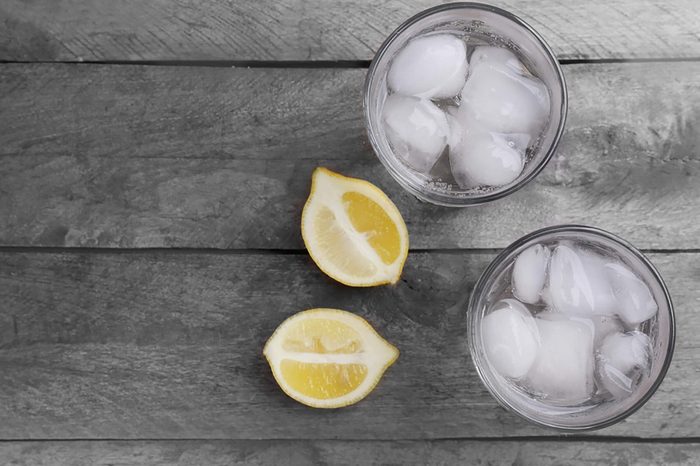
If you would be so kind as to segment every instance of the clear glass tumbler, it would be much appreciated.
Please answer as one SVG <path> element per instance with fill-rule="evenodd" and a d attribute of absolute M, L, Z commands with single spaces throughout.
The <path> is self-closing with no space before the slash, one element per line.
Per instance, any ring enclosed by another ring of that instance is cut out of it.
<path fill-rule="evenodd" d="M 663 380 L 672 359 L 675 339 L 675 324 L 673 307 L 669 293 L 659 273 L 644 255 L 625 240 L 597 228 L 577 225 L 561 225 L 538 230 L 519 239 L 502 251 L 485 270 L 476 284 L 469 301 L 467 313 L 469 345 L 473 362 L 478 373 L 485 386 L 501 405 L 531 422 L 540 425 L 566 431 L 578 431 L 599 429 L 618 422 L 636 411 L 652 396 Z M 652 346 L 650 371 L 643 376 L 634 392 L 625 398 L 596 402 L 592 401 L 573 406 L 556 406 L 534 398 L 494 370 L 485 354 L 481 330 L 482 320 L 491 307 L 510 286 L 510 274 L 514 261 L 521 252 L 536 244 L 551 244 L 560 241 L 582 242 L 595 249 L 622 262 L 647 284 L 658 306 L 658 314 L 642 324 L 641 330 L 649 336 Z"/>
<path fill-rule="evenodd" d="M 396 29 L 380 47 L 370 66 L 365 84 L 364 101 L 364 116 L 369 139 L 377 156 L 392 176 L 404 188 L 418 198 L 439 205 L 460 207 L 479 204 L 501 198 L 516 191 L 532 179 L 542 170 L 554 153 L 564 129 L 567 111 L 567 94 L 564 76 L 554 53 L 537 32 L 517 16 L 493 6 L 477 3 L 451 3 L 430 8 L 412 17 Z M 527 67 L 544 82 L 550 92 L 550 118 L 534 150 L 529 150 L 524 169 L 517 179 L 507 185 L 486 189 L 463 189 L 455 184 L 420 173 L 407 166 L 393 151 L 387 139 L 381 120 L 382 109 L 387 95 L 386 77 L 394 55 L 413 37 L 435 31 L 451 32 L 475 38 L 480 43 L 507 47 L 526 60 Z"/>

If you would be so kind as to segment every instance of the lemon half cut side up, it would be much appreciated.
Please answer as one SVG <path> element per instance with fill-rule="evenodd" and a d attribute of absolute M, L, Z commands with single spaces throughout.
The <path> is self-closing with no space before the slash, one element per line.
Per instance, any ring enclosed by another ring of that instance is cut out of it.
<path fill-rule="evenodd" d="M 288 318 L 275 331 L 266 344 L 263 352 L 272 370 L 273 376 L 282 390 L 293 399 L 308 406 L 319 408 L 338 408 L 353 404 L 367 396 L 375 387 L 388 367 L 392 365 L 398 357 L 399 351 L 379 335 L 366 320 L 349 312 L 335 309 L 318 308 L 300 312 Z"/>

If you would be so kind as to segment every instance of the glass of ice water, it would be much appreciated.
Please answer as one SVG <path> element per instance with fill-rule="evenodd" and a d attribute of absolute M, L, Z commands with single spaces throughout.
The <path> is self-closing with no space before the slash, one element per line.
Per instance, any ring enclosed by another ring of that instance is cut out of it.
<path fill-rule="evenodd" d="M 468 305 L 468 332 L 471 355 L 478 374 L 492 395 L 505 407 L 535 424 L 568 431 L 591 430 L 609 426 L 632 414 L 650 398 L 661 383 L 671 362 L 675 338 L 674 311 L 668 291 L 659 273 L 645 256 L 626 241 L 600 229 L 576 225 L 564 225 L 542 229 L 517 240 L 497 256 L 485 270 L 475 286 Z"/>
<path fill-rule="evenodd" d="M 476 3 L 452 3 L 428 9 L 409 19 L 395 30 L 381 46 L 371 64 L 365 84 L 364 113 L 369 139 L 379 159 L 401 186 L 420 199 L 439 205 L 458 207 L 479 204 L 506 196 L 522 187 L 541 171 L 554 153 L 563 131 L 567 110 L 567 93 L 563 74 L 555 55 L 539 34 L 519 18 L 508 12 L 492 6 Z"/>

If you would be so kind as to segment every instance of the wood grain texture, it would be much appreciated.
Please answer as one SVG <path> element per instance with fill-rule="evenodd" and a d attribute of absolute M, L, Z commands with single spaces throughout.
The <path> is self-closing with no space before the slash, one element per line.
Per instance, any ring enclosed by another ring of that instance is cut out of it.
<path fill-rule="evenodd" d="M 275 69 L 236 69 L 181 67 L 16 64 L 0 66 L 0 244 L 13 246 L 269 248 L 302 249 L 299 227 L 301 209 L 307 196 L 312 169 L 321 165 L 377 183 L 396 202 L 408 224 L 413 248 L 501 248 L 524 234 L 547 225 L 576 222 L 603 227 L 644 248 L 700 248 L 700 131 L 700 63 L 685 63 L 573 65 L 564 67 L 570 90 L 570 112 L 565 135 L 556 156 L 534 182 L 508 198 L 483 206 L 458 210 L 423 204 L 403 191 L 384 170 L 370 149 L 363 129 L 361 99 L 365 70 Z"/>
<path fill-rule="evenodd" d="M 367 0 L 343 0 L 331 2 L 320 0 L 255 1 L 249 2 L 222 0 L 158 0 L 145 2 L 137 0 L 36 0 L 29 2 L 18 0 L 4 0 L 0 6 L 0 59 L 29 61 L 182 60 L 368 60 L 391 31 L 412 15 L 441 2 L 433 0 L 375 2 Z M 583 3 L 576 0 L 495 0 L 491 2 L 522 17 L 544 36 L 561 59 L 699 57 L 700 53 L 697 25 L 700 17 L 695 0 L 593 0 Z"/>
<path fill-rule="evenodd" d="M 258 441 L 244 440 L 240 441 L 129 441 L 5 442 L 0 444 L 0 456 L 10 465 L 57 466 L 91 466 L 96 464 L 166 466 L 270 465 L 283 464 L 291 466 L 317 464 L 350 465 L 428 465 L 471 464 L 489 466 L 537 465 L 542 466 L 612 464 L 646 466 L 666 465 L 671 466 L 694 466 L 700 462 L 700 444 L 562 442 L 542 441 L 476 441 L 454 440 L 428 441 Z"/>
<path fill-rule="evenodd" d="M 0 252 L 0 420 L 0 439 L 371 439 L 375 440 L 554 435 L 551 431 L 530 426 L 498 406 L 479 381 L 470 361 L 466 337 L 465 302 L 474 283 L 493 256 L 473 253 L 412 253 L 402 279 L 397 286 L 353 290 L 328 280 L 305 255 L 124 252 L 106 253 L 40 253 Z M 359 313 L 402 352 L 370 397 L 350 408 L 330 411 L 310 409 L 286 397 L 275 383 L 261 354 L 263 344 L 280 322 L 297 311 L 314 307 L 335 307 Z M 700 413 L 698 385 L 700 313 L 698 309 L 700 269 L 697 253 L 652 254 L 650 258 L 666 279 L 675 302 L 678 325 L 677 346 L 672 366 L 661 388 L 643 408 L 622 423 L 595 434 L 645 438 L 696 437 Z"/>

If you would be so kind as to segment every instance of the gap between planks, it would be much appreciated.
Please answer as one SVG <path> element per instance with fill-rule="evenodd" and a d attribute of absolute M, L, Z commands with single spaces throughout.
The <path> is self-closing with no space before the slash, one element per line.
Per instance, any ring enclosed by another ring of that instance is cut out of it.
<path fill-rule="evenodd" d="M 189 67 L 240 68 L 287 68 L 310 69 L 342 69 L 369 68 L 371 60 L 310 60 L 306 61 L 296 60 L 242 60 L 117 60 L 95 61 L 81 61 L 71 60 L 67 61 L 29 60 L 0 60 L 0 65 L 5 64 L 64 64 L 87 65 L 115 65 Z M 558 60 L 561 65 L 598 64 L 652 63 L 700 62 L 700 57 L 673 57 L 671 58 L 635 58 L 563 59 Z"/>
<path fill-rule="evenodd" d="M 492 442 L 535 443 L 555 442 L 564 443 L 577 443 L 584 442 L 604 444 L 612 443 L 633 444 L 641 443 L 648 444 L 700 444 L 700 437 L 669 437 L 650 438 L 640 437 L 580 435 L 570 434 L 572 435 L 495 437 L 455 437 L 433 438 L 397 438 L 383 439 L 379 438 L 371 439 L 340 438 L 334 439 L 300 438 L 273 438 L 243 439 L 218 437 L 212 438 L 118 438 L 52 438 L 0 439 L 0 444 L 7 443 L 56 442 L 58 443 L 83 442 L 175 442 L 268 442 L 291 443 L 310 441 L 351 443 L 386 442 L 421 442 L 430 443 L 453 442 L 471 442 L 488 443 Z"/>
<path fill-rule="evenodd" d="M 157 247 L 135 248 L 91 247 L 53 247 L 31 246 L 0 246 L 0 253 L 79 254 L 151 254 L 155 253 L 178 254 L 225 255 L 288 255 L 292 256 L 307 255 L 307 249 L 257 248 L 231 249 L 209 248 L 179 248 Z M 454 248 L 418 248 L 409 250 L 409 254 L 498 254 L 506 248 L 470 248 L 466 249 Z M 645 254 L 700 254 L 700 248 L 676 249 L 651 248 L 638 250 Z"/>

